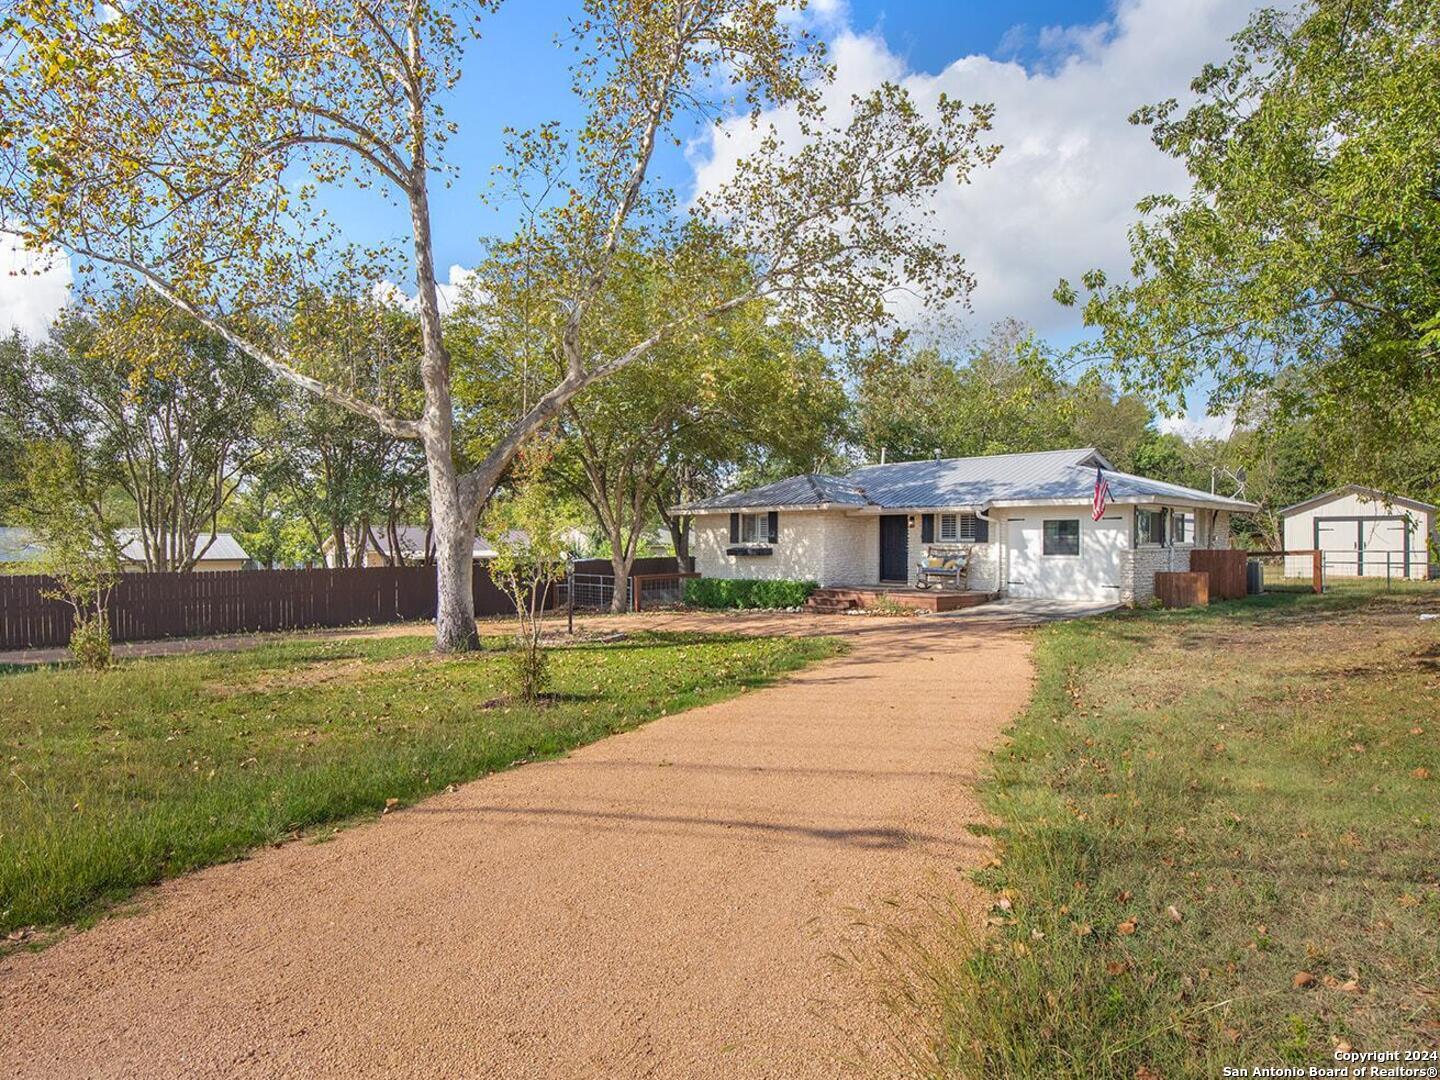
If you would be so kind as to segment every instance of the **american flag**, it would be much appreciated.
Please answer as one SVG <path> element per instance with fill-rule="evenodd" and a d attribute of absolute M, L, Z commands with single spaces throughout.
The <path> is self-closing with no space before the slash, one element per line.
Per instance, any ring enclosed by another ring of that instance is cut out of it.
<path fill-rule="evenodd" d="M 1108 481 L 1104 477 L 1101 469 L 1097 467 L 1095 483 L 1092 501 L 1092 519 L 1097 522 L 1101 520 L 1111 497 Z"/>

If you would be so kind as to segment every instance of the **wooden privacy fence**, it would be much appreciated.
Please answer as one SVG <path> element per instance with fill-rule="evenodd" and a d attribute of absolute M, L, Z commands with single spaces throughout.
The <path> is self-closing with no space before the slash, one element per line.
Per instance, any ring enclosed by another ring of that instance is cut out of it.
<path fill-rule="evenodd" d="M 1212 576 L 1206 572 L 1157 572 L 1155 576 L 1155 594 L 1165 608 L 1208 606 L 1213 582 Z"/>
<path fill-rule="evenodd" d="M 1208 575 L 1208 598 L 1218 600 L 1244 599 L 1247 594 L 1246 569 L 1248 552 L 1237 549 L 1194 549 L 1190 557 L 1190 569 L 1192 573 L 1203 573 Z"/>
<path fill-rule="evenodd" d="M 432 619 L 436 609 L 436 582 L 434 566 L 127 574 L 121 577 L 112 595 L 110 610 L 112 639 L 116 641 L 371 624 Z M 63 646 L 69 642 L 72 614 L 68 604 L 43 596 L 54 584 L 42 576 L 0 576 L 0 650 Z M 515 610 L 508 598 L 492 583 L 482 563 L 476 563 L 472 589 L 477 615 L 509 614 Z"/>

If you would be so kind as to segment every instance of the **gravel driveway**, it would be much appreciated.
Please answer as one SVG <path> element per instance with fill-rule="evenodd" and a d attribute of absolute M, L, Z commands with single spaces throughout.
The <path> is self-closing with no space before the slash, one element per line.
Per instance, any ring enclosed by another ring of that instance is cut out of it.
<path fill-rule="evenodd" d="M 843 635 L 852 651 L 768 689 L 664 719 L 549 761 L 480 780 L 319 844 L 293 843 L 177 880 L 146 894 L 136 915 L 109 919 L 42 952 L 0 959 L 0 1076 L 832 1077 L 892 1072 L 887 1020 L 874 973 L 845 957 L 864 956 L 879 932 L 928 895 L 954 892 L 980 910 L 963 874 L 988 856 L 965 824 L 981 819 L 972 788 L 999 733 L 1027 696 L 1031 677 L 1027 636 L 1002 620 L 644 616 L 644 626 Z"/>

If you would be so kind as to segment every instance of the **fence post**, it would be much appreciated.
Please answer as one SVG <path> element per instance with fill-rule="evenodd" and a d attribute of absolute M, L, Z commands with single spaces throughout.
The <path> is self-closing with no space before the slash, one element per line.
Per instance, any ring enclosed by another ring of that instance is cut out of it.
<path fill-rule="evenodd" d="M 1312 552 L 1313 566 L 1313 591 L 1317 594 L 1322 594 L 1324 590 L 1324 551 L 1318 549 Z"/>

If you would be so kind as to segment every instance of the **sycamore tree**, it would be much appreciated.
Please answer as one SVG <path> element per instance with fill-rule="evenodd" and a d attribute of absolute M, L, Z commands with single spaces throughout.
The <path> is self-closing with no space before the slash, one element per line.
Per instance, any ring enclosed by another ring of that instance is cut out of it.
<path fill-rule="evenodd" d="M 761 451 L 791 459 L 818 454 L 826 436 L 838 429 L 844 393 L 823 355 L 791 324 L 774 318 L 774 303 L 758 299 L 717 318 L 680 329 L 648 354 L 569 403 L 554 424 L 558 438 L 548 472 L 557 490 L 584 505 L 608 546 L 616 582 L 627 581 L 646 531 L 660 519 L 675 527 L 677 557 L 685 559 L 684 522 L 667 513 L 701 469 L 710 474 L 737 468 Z M 684 302 L 670 294 L 677 284 L 674 262 L 650 252 L 618 252 L 608 285 L 599 297 L 583 340 L 587 351 L 608 354 L 632 340 Z M 524 313 L 544 309 L 531 293 L 546 294 L 551 286 L 543 280 L 514 280 L 481 271 L 453 320 L 452 331 L 464 326 L 480 342 L 504 336 L 499 348 L 507 355 L 525 355 L 528 339 L 531 371 L 543 383 L 558 376 L 553 324 L 538 329 L 526 322 Z M 744 263 L 715 252 L 686 277 L 697 290 L 717 275 L 746 270 Z M 624 610 L 624 589 L 616 589 L 613 610 Z"/>
<path fill-rule="evenodd" d="M 833 75 L 789 3 L 761 0 L 584 0 L 582 17 L 565 29 L 574 46 L 573 85 L 586 117 L 570 138 L 553 125 L 514 134 L 511 177 L 535 207 L 534 228 L 508 250 L 556 286 L 548 302 L 563 373 L 514 415 L 483 424 L 484 438 L 457 431 L 454 366 L 442 330 L 432 238 L 431 184 L 457 180 L 444 155 L 455 125 L 442 112 L 466 60 L 484 57 L 478 27 L 497 3 L 450 0 L 321 0 L 291 5 L 252 0 L 13 0 L 3 26 L 16 47 L 0 71 L 0 220 L 36 251 L 68 250 L 81 266 L 134 277 L 291 383 L 424 446 L 438 576 L 437 647 L 474 647 L 471 550 L 477 517 L 522 445 L 588 386 L 642 358 L 683 328 L 769 296 L 836 336 L 893 321 L 889 298 L 901 287 L 931 303 L 953 303 L 970 288 L 970 275 L 925 221 L 931 194 L 942 184 L 962 182 L 999 151 L 982 143 L 992 110 L 944 98 L 923 114 L 900 87 L 889 83 L 827 116 L 821 93 Z M 370 296 L 378 279 L 403 273 L 412 282 L 421 338 L 415 358 L 424 396 L 414 411 L 389 407 L 295 344 L 290 330 L 312 294 Z M 639 234 L 648 249 L 684 256 L 684 246 L 717 236 L 746 257 L 749 272 L 715 281 L 629 340 L 600 353 L 585 349 L 587 329 L 622 245 Z M 799 139 L 763 130 L 728 182 L 685 208 L 651 174 L 657 144 L 689 135 L 697 121 L 790 109 Z M 353 243 L 325 208 L 327 192 L 345 183 L 372 190 L 399 205 L 405 239 L 394 249 Z"/>
<path fill-rule="evenodd" d="M 1325 454 L 1335 474 L 1424 497 L 1440 490 L 1440 140 L 1440 7 L 1431 0 L 1311 0 L 1295 10 L 1262 10 L 1234 37 L 1231 57 L 1202 71 L 1192 83 L 1196 101 L 1183 109 L 1174 100 L 1140 109 L 1131 120 L 1151 128 L 1156 147 L 1184 163 L 1193 182 L 1190 195 L 1149 197 L 1131 237 L 1132 275 L 1118 283 L 1095 271 L 1085 276 L 1084 322 L 1099 331 L 1092 353 L 1111 361 L 1131 386 L 1172 409 L 1184 408 L 1186 394 L 1198 381 L 1211 387 L 1209 407 L 1273 418 L 1313 417 L 1319 430 L 1339 433 Z M 1078 292 L 1063 281 L 1056 298 L 1073 304 Z"/>

